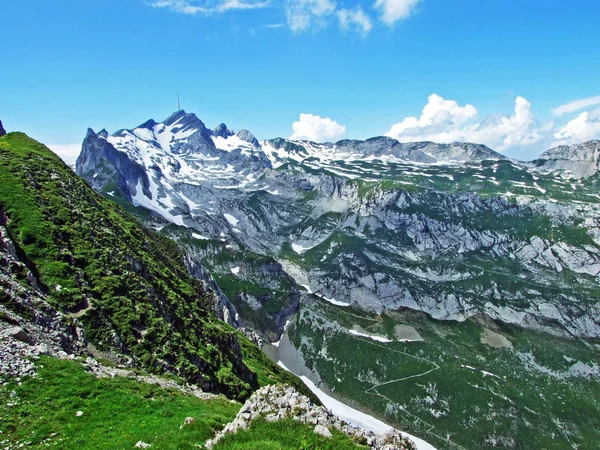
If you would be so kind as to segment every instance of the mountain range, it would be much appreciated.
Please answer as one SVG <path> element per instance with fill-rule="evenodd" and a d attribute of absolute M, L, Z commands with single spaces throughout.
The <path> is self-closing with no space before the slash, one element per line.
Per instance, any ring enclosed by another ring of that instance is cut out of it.
<path fill-rule="evenodd" d="M 132 130 L 88 132 L 75 168 L 96 190 L 152 212 L 150 220 L 158 230 L 166 225 L 179 226 L 195 244 L 197 254 L 230 293 L 238 309 L 256 309 L 266 306 L 272 314 L 271 302 L 281 303 L 283 314 L 273 317 L 276 332 L 280 332 L 296 300 L 257 296 L 228 288 L 230 283 L 252 282 L 258 276 L 244 261 L 243 253 L 251 252 L 271 259 L 277 285 L 287 284 L 286 272 L 302 290 L 370 310 L 379 311 L 404 307 L 425 311 L 436 319 L 462 320 L 483 313 L 495 319 L 574 336 L 593 337 L 598 335 L 599 312 L 589 300 L 599 271 L 596 177 L 600 142 L 593 141 L 571 148 L 550 149 L 533 162 L 523 163 L 508 159 L 481 144 L 459 143 L 444 145 L 427 142 L 403 144 L 386 137 L 321 144 L 277 138 L 260 142 L 246 129 L 233 134 L 223 123 L 211 131 L 194 115 L 179 111 L 160 124 L 151 120 Z M 267 282 L 258 285 L 281 291 Z M 573 276 L 580 280 L 573 290 Z"/>
<path fill-rule="evenodd" d="M 135 129 L 114 132 L 88 130 L 76 167 L 79 178 L 44 146 L 17 132 L 0 138 L 0 376 L 11 376 L 0 389 L 0 415 L 9 418 L 7 445 L 19 445 L 39 429 L 28 419 L 31 408 L 54 424 L 35 441 L 101 442 L 105 434 L 79 428 L 80 411 L 68 421 L 57 408 L 48 411 L 44 383 L 54 383 L 47 394 L 88 407 L 88 398 L 105 398 L 106 409 L 120 410 L 106 395 L 138 397 L 147 382 L 175 388 L 183 397 L 170 397 L 168 408 L 180 410 L 190 392 L 201 400 L 195 407 L 214 409 L 197 425 L 219 422 L 196 436 L 205 440 L 224 427 L 215 414 L 220 400 L 196 389 L 224 394 L 241 401 L 255 392 L 220 436 L 251 423 L 250 430 L 223 442 L 257 438 L 289 443 L 294 449 L 314 441 L 320 432 L 335 435 L 311 445 L 351 448 L 366 443 L 372 448 L 413 448 L 405 434 L 373 435 L 341 422 L 384 431 L 391 427 L 365 413 L 422 438 L 439 448 L 594 448 L 600 437 L 594 422 L 600 410 L 598 356 L 600 247 L 599 140 L 548 150 L 532 162 L 519 162 L 478 144 L 401 143 L 387 137 L 319 143 L 278 138 L 259 142 L 247 129 L 235 133 L 222 123 L 211 131 L 196 116 L 179 110 L 162 123 L 149 120 Z M 173 423 L 161 417 L 158 431 L 121 433 L 118 442 L 134 442 L 135 434 L 166 448 L 191 444 L 190 437 L 170 439 Z M 254 416 L 264 394 L 270 404 L 293 402 L 300 407 L 278 414 L 286 433 Z M 85 390 L 76 394 L 67 381 L 82 376 L 80 363 L 94 375 L 117 377 L 113 387 L 77 383 Z M 39 390 L 28 381 L 17 385 L 13 377 L 40 376 Z M 333 409 L 338 418 L 313 405 L 302 394 Z M 140 410 L 135 414 L 144 424 L 155 419 Z M 139 421 L 120 411 L 122 424 Z M 269 391 L 274 382 L 294 386 Z M 419 449 L 432 446 L 411 436 Z M 289 418 L 305 422 L 297 427 L 286 422 Z M 88 425 L 108 426 L 109 418 Z M 239 410 L 232 402 L 227 415 Z"/>
<path fill-rule="evenodd" d="M 211 131 L 195 115 L 179 111 L 160 123 L 151 120 L 135 128 L 111 133 L 88 130 L 75 170 L 99 193 L 125 207 L 149 227 L 177 242 L 191 265 L 218 288 L 230 323 L 259 333 L 272 359 L 318 386 L 322 391 L 358 406 L 442 448 L 490 448 L 497 447 L 560 448 L 576 441 L 583 448 L 594 440 L 588 423 L 564 414 L 561 404 L 598 411 L 600 398 L 591 393 L 598 382 L 597 343 L 600 336 L 600 249 L 599 140 L 549 149 L 534 161 L 523 162 L 508 158 L 483 145 L 468 143 L 438 144 L 430 142 L 402 143 L 388 137 L 320 143 L 279 138 L 259 141 L 247 130 L 233 132 L 223 123 Z M 546 386 L 542 402 L 535 392 L 540 385 Z M 571 392 L 560 394 L 564 381 L 569 380 Z"/>

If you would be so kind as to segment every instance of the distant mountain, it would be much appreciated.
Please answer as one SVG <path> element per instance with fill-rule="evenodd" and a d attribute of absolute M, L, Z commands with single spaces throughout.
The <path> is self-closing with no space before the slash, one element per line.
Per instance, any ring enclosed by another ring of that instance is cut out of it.
<path fill-rule="evenodd" d="M 88 132 L 75 169 L 96 189 L 110 197 L 153 212 L 147 223 L 176 239 L 209 268 L 246 323 L 276 337 L 298 305 L 298 294 L 305 289 L 364 309 L 378 311 L 407 307 L 427 312 L 437 319 L 461 320 L 483 313 L 497 320 L 577 336 L 600 336 L 600 311 L 588 306 L 600 269 L 600 230 L 597 215 L 599 197 L 592 182 L 567 183 L 559 176 L 532 173 L 531 166 L 509 160 L 485 146 L 467 143 L 439 144 L 428 142 L 404 144 L 388 137 L 320 144 L 279 138 L 259 142 L 247 131 L 235 133 L 222 124 L 211 132 L 195 115 L 179 111 L 160 124 L 151 120 L 132 130 L 121 130 L 114 134 Z M 525 279 L 545 288 L 535 292 L 513 278 Z M 263 261 L 259 272 L 250 261 Z M 576 287 L 571 280 L 575 273 L 579 280 Z M 552 312 L 541 304 L 553 304 Z"/>
<path fill-rule="evenodd" d="M 569 146 L 565 145 L 559 146 L 545 151 L 538 159 L 531 162 L 537 170 L 548 172 L 556 171 L 562 173 L 569 173 L 573 178 L 589 177 L 597 173 L 600 169 L 600 140 L 592 140 L 584 143 Z"/>
<path fill-rule="evenodd" d="M 1 120 L 0 123 L 0 137 L 5 136 L 3 135 L 7 135 L 6 134 L 5 128 L 4 130 Z"/>

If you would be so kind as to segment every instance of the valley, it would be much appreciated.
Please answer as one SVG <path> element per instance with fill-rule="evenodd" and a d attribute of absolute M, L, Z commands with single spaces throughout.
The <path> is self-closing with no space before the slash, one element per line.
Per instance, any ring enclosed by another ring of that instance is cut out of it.
<path fill-rule="evenodd" d="M 89 130 L 76 169 L 100 193 L 124 206 L 148 226 L 180 243 L 192 264 L 202 268 L 236 310 L 229 308 L 229 321 L 259 332 L 265 344 L 276 341 L 280 346 L 266 352 L 297 375 L 305 376 L 326 392 L 433 444 L 437 448 L 513 448 L 529 443 L 535 448 L 594 448 L 600 374 L 597 363 L 600 316 L 600 200 L 595 161 L 579 160 L 576 152 L 600 147 L 596 140 L 572 150 L 573 166 L 550 150 L 533 163 L 510 160 L 484 146 L 469 144 L 402 143 L 386 138 L 325 144 L 277 139 L 259 142 L 246 130 L 233 134 L 224 124 L 210 131 L 196 116 L 179 111 L 162 123 L 151 121 L 133 130 L 122 130 L 113 135 Z M 576 172 L 585 166 L 587 178 L 577 177 Z"/>

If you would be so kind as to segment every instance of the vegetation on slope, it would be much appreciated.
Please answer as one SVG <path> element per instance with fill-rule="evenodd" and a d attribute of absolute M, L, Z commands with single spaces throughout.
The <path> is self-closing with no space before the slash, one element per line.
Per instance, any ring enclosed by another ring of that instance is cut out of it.
<path fill-rule="evenodd" d="M 0 388 L 0 448 L 18 448 L 22 444 L 28 448 L 95 449 L 131 449 L 140 441 L 162 450 L 176 449 L 181 450 L 198 448 L 235 417 L 241 405 L 221 397 L 213 400 L 204 400 L 169 389 L 123 377 L 99 378 L 85 371 L 79 362 L 43 357 L 39 361 L 37 378 L 24 378 L 21 383 L 11 380 Z M 225 437 L 215 448 L 220 450 L 233 449 L 350 449 L 363 448 L 354 444 L 349 437 L 336 432 L 331 439 L 314 434 L 312 426 L 292 421 L 273 423 L 257 420 L 248 431 Z M 194 422 L 183 425 L 187 417 L 192 417 Z"/>
<path fill-rule="evenodd" d="M 180 251 L 174 242 L 142 226 L 119 206 L 95 193 L 86 182 L 78 177 L 55 155 L 44 146 L 21 133 L 12 133 L 0 138 L 0 210 L 8 219 L 8 229 L 23 259 L 39 279 L 51 302 L 56 306 L 77 316 L 83 324 L 86 338 L 106 355 L 124 354 L 131 356 L 136 363 L 155 373 L 172 372 L 208 390 L 221 392 L 231 397 L 243 399 L 261 384 L 284 381 L 294 384 L 303 392 L 308 391 L 298 380 L 281 370 L 264 356 L 252 343 L 214 316 L 214 296 L 205 290 L 200 282 L 191 278 L 186 272 Z"/>
<path fill-rule="evenodd" d="M 0 388 L 0 421 L 2 434 L 0 440 L 8 439 L 1 447 L 16 446 L 30 442 L 32 447 L 45 446 L 67 449 L 93 448 L 98 449 L 115 449 L 132 448 L 140 440 L 161 449 L 193 449 L 195 444 L 202 444 L 234 417 L 241 405 L 222 398 L 208 401 L 185 395 L 175 390 L 166 390 L 157 386 L 122 377 L 108 378 L 98 378 L 84 370 L 79 362 L 44 357 L 39 361 L 37 378 L 25 378 L 20 386 L 14 379 Z M 179 430 L 186 417 L 193 417 L 196 421 Z"/>
<path fill-rule="evenodd" d="M 288 330 L 291 341 L 301 352 L 308 367 L 318 372 L 324 383 L 341 399 L 355 402 L 398 428 L 425 439 L 438 449 L 477 448 L 486 449 L 499 448 L 558 449 L 568 448 L 597 449 L 600 438 L 598 419 L 600 415 L 600 372 L 597 346 L 581 340 L 565 339 L 536 331 L 493 322 L 482 317 L 477 321 L 437 321 L 422 313 L 406 309 L 377 315 L 347 307 L 337 307 L 317 298 L 303 301 L 298 319 Z M 394 342 L 384 343 L 348 333 L 354 328 L 366 334 L 384 337 Z"/>

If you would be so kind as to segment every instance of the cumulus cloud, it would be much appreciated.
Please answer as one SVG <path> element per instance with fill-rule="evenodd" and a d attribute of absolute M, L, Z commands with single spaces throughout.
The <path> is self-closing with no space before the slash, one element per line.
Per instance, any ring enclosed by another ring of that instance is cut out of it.
<path fill-rule="evenodd" d="M 600 96 L 594 96 L 586 98 L 573 101 L 560 106 L 553 109 L 552 112 L 555 116 L 559 116 L 572 113 L 591 106 L 600 105 Z"/>
<path fill-rule="evenodd" d="M 498 151 L 504 151 L 513 147 L 522 147 L 538 143 L 546 137 L 552 124 L 541 126 L 535 118 L 531 108 L 531 104 L 523 97 L 516 97 L 514 115 L 493 115 L 486 117 L 482 120 L 477 120 L 478 112 L 475 106 L 468 104 L 460 107 L 455 100 L 446 100 L 436 94 L 432 94 L 424 108 L 420 117 L 407 117 L 403 121 L 392 126 L 386 135 L 405 142 L 410 141 L 432 141 L 442 143 L 447 143 L 459 141 L 466 141 L 486 144 Z"/>
<path fill-rule="evenodd" d="M 326 19 L 335 13 L 336 7 L 335 1 L 331 0 L 288 0 L 285 7 L 286 17 L 289 28 L 295 32 L 299 32 L 306 31 L 313 27 L 320 27 L 326 25 Z"/>
<path fill-rule="evenodd" d="M 600 109 L 596 109 L 591 111 L 586 111 L 582 113 L 577 117 L 569 122 L 564 126 L 556 131 L 553 135 L 554 139 L 553 146 L 558 145 L 579 143 L 593 139 L 597 139 L 600 138 Z"/>
<path fill-rule="evenodd" d="M 49 144 L 48 147 L 63 160 L 66 164 L 70 165 L 74 165 L 76 160 L 80 153 L 82 148 L 81 144 L 65 144 L 67 145 L 59 144 Z"/>
<path fill-rule="evenodd" d="M 208 0 L 204 1 L 190 0 L 154 0 L 149 3 L 152 7 L 159 8 L 166 8 L 174 12 L 191 15 L 202 14 L 207 14 L 224 12 L 237 9 L 255 9 L 268 7 L 270 3 L 269 1 L 252 1 L 228 0 L 214 1 Z"/>
<path fill-rule="evenodd" d="M 318 142 L 336 141 L 341 139 L 344 135 L 346 131 L 346 127 L 329 118 L 323 118 L 319 116 L 311 114 L 306 114 L 302 113 L 299 118 L 300 119 L 292 124 L 293 133 L 290 139 L 303 140 L 308 140 Z"/>
<path fill-rule="evenodd" d="M 421 0 L 376 0 L 374 7 L 375 9 L 379 10 L 381 21 L 390 26 L 398 21 L 407 17 L 413 12 L 416 6 Z"/>
<path fill-rule="evenodd" d="M 364 12 L 360 6 L 359 6 L 352 10 L 344 9 L 339 10 L 337 14 L 340 26 L 344 30 L 354 30 L 363 36 L 366 36 L 371 30 L 373 26 L 369 17 Z"/>

